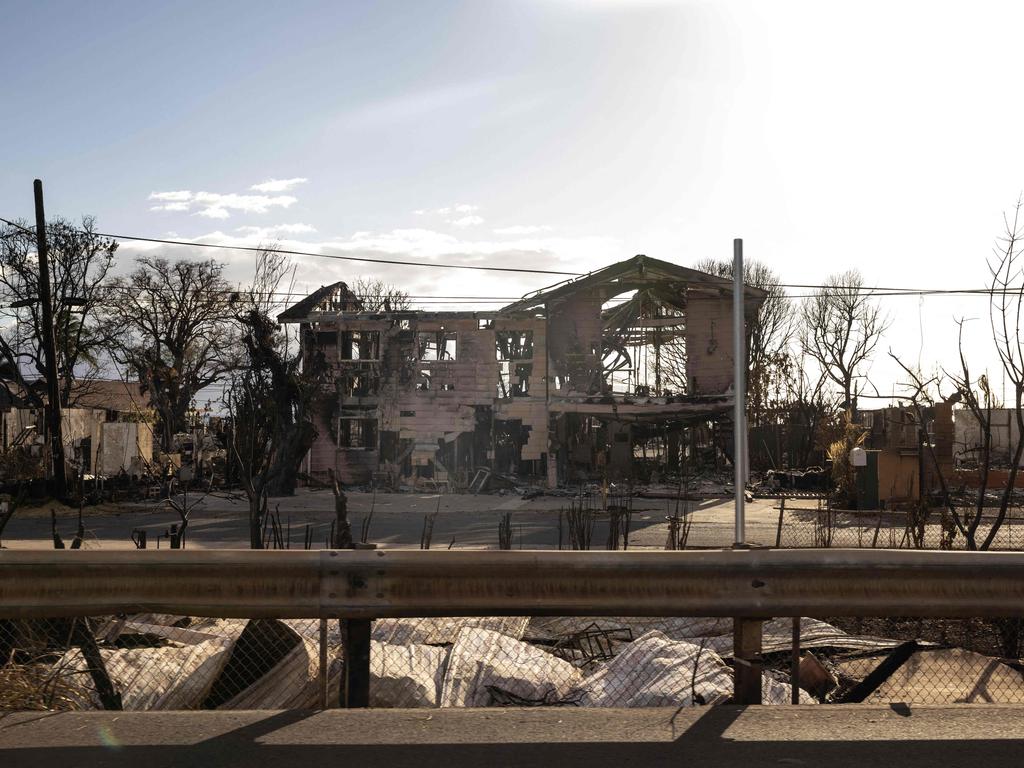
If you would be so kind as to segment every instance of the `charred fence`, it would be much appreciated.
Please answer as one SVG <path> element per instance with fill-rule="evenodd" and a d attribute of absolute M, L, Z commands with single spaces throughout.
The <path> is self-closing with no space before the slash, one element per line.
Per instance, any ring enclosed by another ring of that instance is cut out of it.
<path fill-rule="evenodd" d="M 826 549 L 645 552 L 289 551 L 0 551 L 0 709 L 190 709 L 319 708 L 333 706 L 418 707 L 538 706 L 683 706 L 720 703 L 1015 702 L 1024 699 L 1019 659 L 1024 611 L 1024 554 Z"/>

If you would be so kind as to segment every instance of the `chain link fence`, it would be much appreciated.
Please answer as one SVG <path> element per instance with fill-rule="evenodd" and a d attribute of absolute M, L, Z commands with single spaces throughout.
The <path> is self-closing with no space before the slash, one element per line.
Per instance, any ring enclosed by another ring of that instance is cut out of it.
<path fill-rule="evenodd" d="M 781 548 L 874 548 L 897 549 L 937 549 L 958 550 L 967 549 L 966 541 L 943 509 L 935 508 L 922 512 L 918 505 L 909 505 L 904 509 L 863 512 L 834 509 L 826 497 L 799 497 L 795 498 L 780 498 L 777 506 L 778 518 L 774 541 L 760 543 Z M 1010 507 L 989 548 L 994 551 L 1024 551 L 1024 510 Z M 977 540 L 982 540 L 994 522 L 995 509 L 982 518 Z"/>
<path fill-rule="evenodd" d="M 883 636 L 896 644 L 887 649 L 863 650 L 828 648 L 805 651 L 800 665 L 803 687 L 826 700 L 842 703 L 933 704 L 1014 704 L 1024 702 L 1024 668 L 1020 660 L 1022 626 L 1024 620 L 1017 618 L 973 619 L 930 619 L 914 617 L 884 618 L 832 619 L 833 624 L 859 636 Z"/>
<path fill-rule="evenodd" d="M 370 707 L 483 707 L 496 706 L 681 707 L 729 702 L 733 689 L 733 623 L 729 618 L 475 617 L 374 620 L 370 634 L 369 699 Z M 344 645 L 342 623 L 337 620 L 254 620 L 139 614 L 48 620 L 0 620 L 0 710 L 110 709 L 139 710 L 228 709 L 315 709 L 338 706 L 343 698 Z M 1024 700 L 1024 683 L 1019 660 L 1022 620 L 842 619 L 767 620 L 762 631 L 762 703 L 1015 703 Z"/>

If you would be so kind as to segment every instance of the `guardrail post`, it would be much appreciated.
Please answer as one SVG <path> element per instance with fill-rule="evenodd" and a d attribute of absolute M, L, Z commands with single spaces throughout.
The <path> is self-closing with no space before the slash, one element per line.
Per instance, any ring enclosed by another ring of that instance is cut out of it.
<path fill-rule="evenodd" d="M 326 709 L 330 708 L 329 695 L 329 671 L 328 648 L 328 623 L 326 619 L 319 619 L 319 672 L 320 694 L 320 702 L 321 708 Z"/>
<path fill-rule="evenodd" d="M 736 617 L 734 621 L 733 655 L 734 659 L 734 688 L 733 703 L 743 705 L 762 704 L 762 640 L 763 618 L 742 618 Z"/>
<path fill-rule="evenodd" d="M 371 630 L 371 619 L 341 619 L 344 644 L 344 665 L 341 704 L 342 708 L 369 708 Z"/>
<path fill-rule="evenodd" d="M 799 671 L 800 665 L 801 643 L 801 617 L 792 617 L 792 624 L 791 657 L 791 703 L 795 705 L 800 704 L 800 690 L 799 681 L 800 675 Z"/>

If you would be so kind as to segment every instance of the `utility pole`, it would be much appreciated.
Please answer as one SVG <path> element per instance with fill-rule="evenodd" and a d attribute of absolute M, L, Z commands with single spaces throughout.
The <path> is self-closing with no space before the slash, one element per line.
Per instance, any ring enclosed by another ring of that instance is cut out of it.
<path fill-rule="evenodd" d="M 745 546 L 745 491 L 747 454 L 746 403 L 745 389 L 747 365 L 745 343 L 745 291 L 743 279 L 743 239 L 734 239 L 733 286 L 733 348 L 734 370 L 734 465 L 735 503 L 735 546 Z"/>
<path fill-rule="evenodd" d="M 64 451 L 62 436 L 61 407 L 53 319 L 53 304 L 50 281 L 42 182 L 36 178 L 34 186 L 37 250 L 39 266 L 39 298 L 41 314 L 48 400 L 47 423 L 52 465 L 52 494 L 59 499 L 64 499 L 67 490 Z"/>

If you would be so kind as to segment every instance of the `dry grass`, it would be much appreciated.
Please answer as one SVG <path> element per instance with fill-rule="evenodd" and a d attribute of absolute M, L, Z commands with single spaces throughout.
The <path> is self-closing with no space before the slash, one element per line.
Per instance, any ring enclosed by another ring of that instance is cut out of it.
<path fill-rule="evenodd" d="M 10 663 L 0 668 L 0 711 L 34 711 L 78 709 L 82 696 L 81 690 L 75 685 L 73 678 L 49 664 L 20 664 Z"/>

